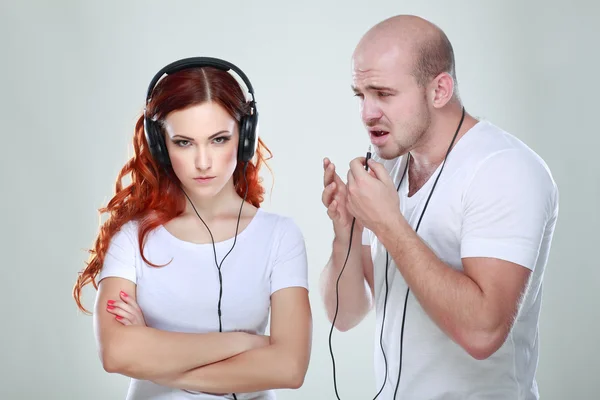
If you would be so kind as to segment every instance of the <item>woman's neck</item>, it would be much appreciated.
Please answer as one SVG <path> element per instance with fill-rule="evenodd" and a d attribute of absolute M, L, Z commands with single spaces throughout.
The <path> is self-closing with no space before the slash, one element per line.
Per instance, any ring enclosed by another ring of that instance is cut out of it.
<path fill-rule="evenodd" d="M 214 196 L 209 198 L 205 197 L 197 197 L 188 192 L 189 199 L 186 197 L 186 206 L 185 213 L 195 215 L 197 211 L 203 219 L 210 220 L 224 216 L 228 216 L 233 212 L 238 213 L 241 205 L 242 199 L 235 190 L 232 179 L 221 191 Z M 189 202 L 193 202 L 193 207 Z"/>

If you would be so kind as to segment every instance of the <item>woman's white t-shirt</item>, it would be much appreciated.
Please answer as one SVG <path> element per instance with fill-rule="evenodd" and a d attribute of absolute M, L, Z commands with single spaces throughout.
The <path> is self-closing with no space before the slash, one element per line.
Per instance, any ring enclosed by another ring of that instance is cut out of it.
<path fill-rule="evenodd" d="M 138 238 L 138 222 L 132 221 L 125 224 L 112 238 L 98 281 L 108 277 L 118 277 L 128 279 L 136 284 L 137 301 L 144 314 L 147 325 L 161 330 L 194 333 L 219 332 L 219 322 L 217 310 L 219 295 L 219 279 L 212 243 L 196 244 L 178 239 L 161 226 L 148 234 L 144 248 L 144 256 L 153 264 L 166 266 L 154 267 L 143 261 L 139 251 Z M 303 287 L 308 289 L 307 256 L 303 235 L 292 219 L 259 209 L 247 227 L 238 234 L 235 246 L 221 265 L 223 287 L 221 307 L 223 332 L 237 331 L 264 334 L 268 323 L 270 307 L 270 296 L 278 290 L 289 287 Z M 149 381 L 132 379 L 127 399 L 215 399 L 224 397 L 207 394 L 193 394 L 180 390 L 157 385 Z M 234 242 L 233 238 L 215 244 L 218 263 L 230 250 Z M 235 395 L 239 399 L 275 399 L 273 391 Z"/>

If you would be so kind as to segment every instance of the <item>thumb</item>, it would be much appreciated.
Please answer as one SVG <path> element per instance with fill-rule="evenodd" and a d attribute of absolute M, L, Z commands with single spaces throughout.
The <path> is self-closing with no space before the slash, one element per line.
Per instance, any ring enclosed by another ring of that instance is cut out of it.
<path fill-rule="evenodd" d="M 369 167 L 375 175 L 376 178 L 384 183 L 388 183 L 391 182 L 391 177 L 390 177 L 388 172 L 383 165 L 371 159 L 368 160 L 368 165 Z"/>

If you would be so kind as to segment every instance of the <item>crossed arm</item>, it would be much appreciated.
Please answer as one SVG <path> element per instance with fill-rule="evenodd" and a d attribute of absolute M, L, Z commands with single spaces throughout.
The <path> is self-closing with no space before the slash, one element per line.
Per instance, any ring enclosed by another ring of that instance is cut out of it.
<path fill-rule="evenodd" d="M 272 295 L 271 334 L 270 338 L 238 332 L 195 334 L 163 331 L 140 325 L 125 326 L 118 322 L 113 315 L 106 311 L 108 299 L 118 299 L 120 290 L 135 296 L 135 285 L 130 281 L 119 278 L 105 278 L 100 282 L 94 316 L 95 329 L 101 359 L 105 370 L 140 379 L 150 380 L 163 385 L 184 389 L 214 393 L 247 392 L 278 388 L 297 388 L 302 385 L 309 361 L 312 329 L 311 314 L 306 288 L 288 288 L 279 290 Z"/>

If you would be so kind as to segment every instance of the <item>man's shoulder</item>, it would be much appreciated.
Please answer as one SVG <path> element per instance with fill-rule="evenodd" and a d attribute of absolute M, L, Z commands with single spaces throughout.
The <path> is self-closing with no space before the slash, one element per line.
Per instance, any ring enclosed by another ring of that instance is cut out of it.
<path fill-rule="evenodd" d="M 558 206 L 558 188 L 549 167 L 543 158 L 530 147 L 514 135 L 488 122 L 484 122 L 476 133 L 469 138 L 470 142 L 463 150 L 463 164 L 458 168 L 463 168 L 465 183 L 465 195 L 475 198 L 494 196 L 499 199 L 513 198 L 521 200 L 525 197 L 536 200 L 540 205 L 547 205 L 549 210 L 554 209 Z"/>
<path fill-rule="evenodd" d="M 488 121 L 480 121 L 469 134 L 465 149 L 465 160 L 474 174 L 487 172 L 491 174 L 500 173 L 505 173 L 521 169 L 526 173 L 530 171 L 532 173 L 545 176 L 553 181 L 552 175 L 549 167 L 543 158 L 525 142 L 513 134 Z M 515 175 L 515 179 L 520 178 Z"/>

